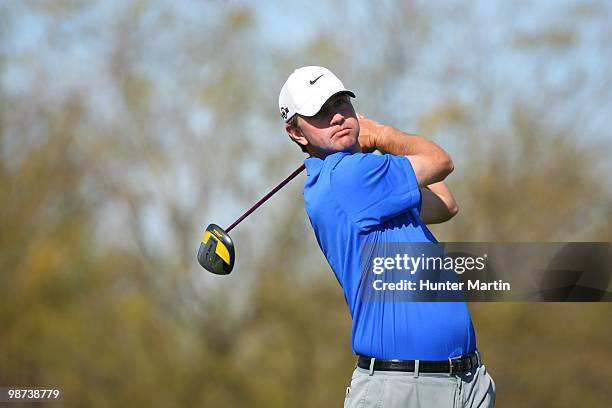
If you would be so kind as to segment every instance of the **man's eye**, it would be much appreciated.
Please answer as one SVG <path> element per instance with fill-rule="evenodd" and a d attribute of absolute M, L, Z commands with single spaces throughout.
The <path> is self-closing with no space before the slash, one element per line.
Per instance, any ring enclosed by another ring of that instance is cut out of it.
<path fill-rule="evenodd" d="M 328 107 L 324 106 L 320 109 L 320 111 L 314 116 L 318 118 L 323 118 L 327 116 L 329 110 Z"/>

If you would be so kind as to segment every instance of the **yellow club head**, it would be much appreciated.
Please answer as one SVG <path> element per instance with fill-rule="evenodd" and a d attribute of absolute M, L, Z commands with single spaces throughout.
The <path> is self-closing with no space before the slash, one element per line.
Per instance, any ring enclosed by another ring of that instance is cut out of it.
<path fill-rule="evenodd" d="M 235 257 L 233 242 L 227 233 L 221 228 L 214 224 L 210 224 L 204 232 L 201 244 L 197 255 L 198 261 L 204 268 L 213 273 L 221 275 L 229 274 L 232 270 L 234 265 Z"/>

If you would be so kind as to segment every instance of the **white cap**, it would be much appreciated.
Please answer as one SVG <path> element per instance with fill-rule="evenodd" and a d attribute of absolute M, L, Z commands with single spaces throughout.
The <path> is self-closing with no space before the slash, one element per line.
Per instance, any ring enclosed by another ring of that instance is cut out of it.
<path fill-rule="evenodd" d="M 316 115 L 327 100 L 332 96 L 341 92 L 347 92 L 351 97 L 355 97 L 354 93 L 346 89 L 341 81 L 329 70 L 323 67 L 317 66 L 306 66 L 295 70 L 289 77 L 281 89 L 279 97 L 279 108 L 281 115 L 286 122 L 293 117 L 296 113 L 308 117 Z"/>

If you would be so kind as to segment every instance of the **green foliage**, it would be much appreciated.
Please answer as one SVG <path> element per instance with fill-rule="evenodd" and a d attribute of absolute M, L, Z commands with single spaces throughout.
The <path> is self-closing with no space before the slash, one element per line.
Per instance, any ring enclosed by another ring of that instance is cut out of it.
<path fill-rule="evenodd" d="M 604 173 L 606 161 L 606 146 L 582 146 L 573 134 L 548 129 L 525 106 L 516 106 L 512 122 L 512 127 L 502 134 L 495 132 L 486 136 L 487 140 L 481 142 L 472 138 L 467 143 L 466 161 L 458 163 L 454 174 L 449 177 L 449 182 L 456 194 L 461 214 L 449 223 L 431 229 L 443 234 L 441 239 L 448 241 L 562 241 L 599 240 L 606 241 L 612 239 L 611 231 L 602 234 L 596 232 L 601 223 L 596 220 L 607 221 L 606 214 L 611 204 L 607 182 L 600 179 L 600 174 Z M 453 109 L 446 113 L 449 123 L 454 123 L 456 114 Z"/>

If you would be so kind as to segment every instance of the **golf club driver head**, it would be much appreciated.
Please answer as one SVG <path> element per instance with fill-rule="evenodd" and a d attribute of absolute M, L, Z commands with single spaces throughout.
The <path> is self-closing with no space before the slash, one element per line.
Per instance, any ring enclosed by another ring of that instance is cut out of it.
<path fill-rule="evenodd" d="M 221 275 L 228 275 L 232 270 L 234 265 L 235 257 L 234 246 L 232 241 L 228 234 L 221 228 L 215 224 L 210 224 L 206 229 L 204 233 L 197 257 L 200 265 L 210 272 Z"/>

